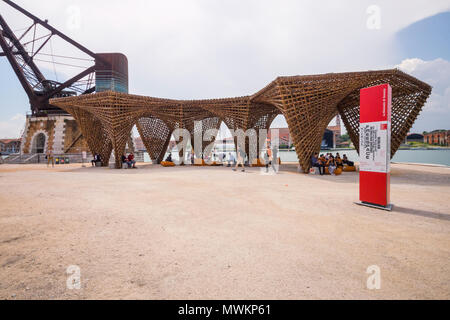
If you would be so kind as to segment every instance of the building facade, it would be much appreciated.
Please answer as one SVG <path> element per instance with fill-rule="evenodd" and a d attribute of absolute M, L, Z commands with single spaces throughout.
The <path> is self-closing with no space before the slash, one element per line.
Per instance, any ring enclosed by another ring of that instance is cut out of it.
<path fill-rule="evenodd" d="M 15 154 L 20 152 L 21 139 L 0 139 L 0 153 L 4 154 L 2 155 L 9 154 Z"/>
<path fill-rule="evenodd" d="M 324 135 L 322 141 L 322 148 L 336 148 L 337 141 L 341 135 L 342 129 L 340 116 L 338 115 L 336 119 L 336 126 L 330 126 L 325 130 Z M 294 144 L 290 133 L 289 128 L 273 128 L 268 131 L 268 139 L 272 140 L 272 138 L 274 135 L 274 130 L 278 130 L 279 139 L 279 143 L 280 147 L 291 148 Z"/>
<path fill-rule="evenodd" d="M 21 154 L 45 154 L 49 150 L 56 154 L 78 154 L 84 151 L 89 151 L 85 140 L 77 123 L 73 117 L 68 115 L 54 115 L 41 117 L 31 116 L 27 116 L 25 127 L 21 141 Z"/>
<path fill-rule="evenodd" d="M 424 143 L 426 143 L 432 145 L 446 146 L 450 146 L 450 130 L 436 130 L 434 131 L 429 133 L 425 133 L 424 136 Z"/>
<path fill-rule="evenodd" d="M 406 143 L 417 142 L 424 142 L 424 135 L 415 133 L 411 133 L 413 134 L 409 134 L 406 139 Z"/>

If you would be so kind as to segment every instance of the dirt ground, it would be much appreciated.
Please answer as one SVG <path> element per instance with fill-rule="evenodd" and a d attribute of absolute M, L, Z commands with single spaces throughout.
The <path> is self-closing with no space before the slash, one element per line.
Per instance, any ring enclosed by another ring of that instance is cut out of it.
<path fill-rule="evenodd" d="M 0 165 L 0 299 L 422 299 L 450 299 L 450 169 L 412 165 L 393 165 L 392 182 L 392 198 L 395 208 L 391 213 L 354 205 L 358 198 L 358 173 L 347 173 L 339 177 L 296 174 L 296 167 L 287 165 L 279 175 L 262 175 L 258 169 L 250 169 L 246 173 L 234 172 L 227 168 L 209 168 L 142 166 L 137 170 L 116 170 L 105 168 L 83 168 L 76 164 L 53 169 L 40 165 Z M 79 266 L 81 290 L 67 289 L 68 266 Z M 378 266 L 380 270 L 381 289 L 368 290 L 368 266 Z"/>

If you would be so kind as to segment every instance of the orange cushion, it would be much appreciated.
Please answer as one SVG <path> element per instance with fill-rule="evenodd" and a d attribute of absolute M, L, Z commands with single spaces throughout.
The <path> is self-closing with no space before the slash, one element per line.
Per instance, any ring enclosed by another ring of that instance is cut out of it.
<path fill-rule="evenodd" d="M 161 164 L 163 167 L 174 167 L 175 165 L 176 164 L 172 162 L 162 161 Z"/>
<path fill-rule="evenodd" d="M 345 165 L 343 171 L 346 172 L 356 172 L 356 167 L 354 166 L 349 166 Z"/>
<path fill-rule="evenodd" d="M 336 177 L 337 176 L 342 174 L 342 168 L 337 168 L 334 173 L 335 173 Z"/>

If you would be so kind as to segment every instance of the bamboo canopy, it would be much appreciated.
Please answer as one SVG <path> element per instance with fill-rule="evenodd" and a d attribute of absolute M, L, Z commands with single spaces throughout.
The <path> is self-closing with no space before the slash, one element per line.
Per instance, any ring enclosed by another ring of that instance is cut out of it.
<path fill-rule="evenodd" d="M 359 89 L 387 83 L 391 84 L 393 91 L 392 120 L 392 157 L 396 153 L 422 109 L 432 90 L 429 85 L 397 69 L 388 70 L 300 76 L 280 77 L 258 92 L 250 96 L 221 99 L 199 100 L 174 100 L 140 96 L 110 91 L 71 97 L 52 99 L 50 103 L 72 114 L 78 123 L 92 153 L 101 155 L 106 166 L 113 150 L 117 168 L 121 167 L 120 161 L 132 128 L 136 125 L 149 154 L 154 159 L 161 161 L 167 149 L 173 131 L 178 128 L 188 129 L 192 138 L 197 130 L 218 129 L 223 121 L 231 130 L 265 129 L 269 129 L 276 116 L 282 114 L 286 118 L 302 170 L 307 173 L 310 168 L 310 160 L 313 153 L 319 152 L 324 132 L 330 122 L 339 113 L 354 145 L 359 149 Z M 202 121 L 201 128 L 194 126 L 196 121 Z M 247 152 L 251 146 L 246 145 Z"/>

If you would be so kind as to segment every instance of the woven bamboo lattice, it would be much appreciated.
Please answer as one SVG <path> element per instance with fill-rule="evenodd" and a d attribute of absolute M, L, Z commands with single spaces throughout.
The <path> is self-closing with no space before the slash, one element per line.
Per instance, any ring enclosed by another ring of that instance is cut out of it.
<path fill-rule="evenodd" d="M 336 115 L 340 114 L 353 143 L 358 149 L 359 145 L 359 93 L 360 89 L 389 82 L 393 89 L 392 126 L 392 156 L 394 155 L 421 111 L 432 90 L 429 85 L 398 70 L 389 70 L 330 74 L 307 76 L 280 77 L 252 96 L 224 99 L 183 101 L 139 96 L 113 92 L 105 92 L 75 97 L 52 99 L 51 104 L 59 107 L 72 114 L 78 122 L 92 152 L 101 154 L 105 160 L 114 149 L 116 160 L 116 167 L 120 168 L 120 157 L 123 152 L 132 127 L 136 124 L 145 145 L 152 159 L 161 161 L 169 143 L 172 132 L 177 128 L 189 129 L 193 145 L 195 130 L 217 129 L 222 121 L 232 130 L 241 130 L 255 129 L 258 135 L 260 129 L 268 129 L 277 115 L 283 114 L 286 118 L 301 166 L 304 172 L 309 171 L 311 154 L 319 152 L 324 132 L 330 122 Z M 195 121 L 202 121 L 202 128 L 194 125 Z M 202 142 L 202 151 L 209 142 Z M 250 151 L 248 139 L 245 148 Z M 264 141 L 264 136 L 256 139 Z M 259 148 L 252 144 L 251 148 Z M 254 150 L 256 154 L 261 150 Z"/>

